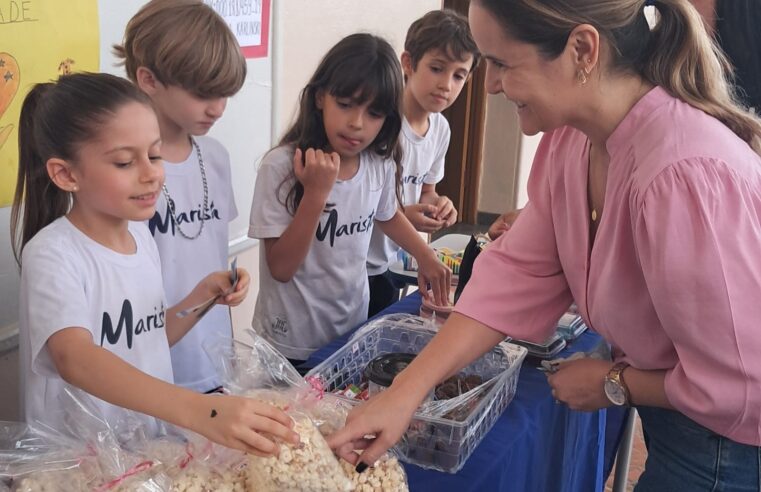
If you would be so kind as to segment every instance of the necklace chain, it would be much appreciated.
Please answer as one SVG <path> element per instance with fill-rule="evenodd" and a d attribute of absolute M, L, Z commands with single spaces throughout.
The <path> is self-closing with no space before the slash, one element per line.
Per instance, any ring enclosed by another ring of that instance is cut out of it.
<path fill-rule="evenodd" d="M 203 159 L 200 147 L 194 139 L 190 136 L 190 141 L 196 153 L 201 175 L 203 187 L 203 208 L 201 214 L 199 214 L 200 220 L 200 226 L 198 232 L 194 235 L 190 236 L 183 231 L 176 216 L 175 203 L 170 194 L 165 184 L 163 185 L 162 190 L 167 202 L 170 216 L 176 228 L 180 235 L 189 240 L 193 240 L 199 237 L 203 231 L 208 209 L 208 186 Z"/>

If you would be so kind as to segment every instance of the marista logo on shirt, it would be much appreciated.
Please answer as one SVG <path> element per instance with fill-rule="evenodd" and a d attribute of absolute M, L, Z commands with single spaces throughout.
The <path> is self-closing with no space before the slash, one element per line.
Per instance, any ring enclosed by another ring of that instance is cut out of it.
<path fill-rule="evenodd" d="M 337 209 L 334 209 L 329 212 L 328 218 L 323 228 L 319 223 L 316 232 L 316 238 L 321 242 L 325 240 L 329 232 L 330 236 L 330 246 L 334 247 L 335 237 L 348 236 L 359 233 L 370 232 L 372 228 L 375 210 L 370 213 L 368 217 L 363 220 L 361 215 L 359 221 L 353 222 L 346 224 L 338 225 L 339 218 Z"/>
<path fill-rule="evenodd" d="M 182 212 L 176 213 L 176 217 L 179 224 L 190 223 L 194 223 L 201 220 L 210 220 L 212 219 L 221 220 L 219 211 L 215 206 L 213 200 L 205 214 L 203 213 L 201 205 L 189 212 Z M 152 235 L 155 236 L 157 229 L 160 234 L 165 234 L 171 229 L 171 233 L 174 237 L 176 228 L 174 222 L 171 218 L 169 204 L 167 203 L 166 209 L 163 218 L 158 209 L 149 221 L 148 226 Z"/>
<path fill-rule="evenodd" d="M 140 318 L 135 326 L 133 319 L 133 310 L 130 300 L 124 299 L 122 306 L 121 311 L 116 329 L 114 330 L 112 319 L 108 312 L 103 313 L 101 336 L 100 346 L 104 346 L 105 341 L 112 345 L 117 345 L 123 334 L 125 335 L 128 349 L 131 349 L 133 344 L 133 336 L 138 336 L 142 334 L 147 333 L 154 329 L 161 329 L 165 327 L 165 309 L 162 301 L 160 309 L 154 307 L 154 314 L 148 315 L 144 318 Z"/>
<path fill-rule="evenodd" d="M 415 185 L 424 185 L 424 180 L 428 173 L 424 173 L 421 175 L 409 175 L 403 176 L 402 181 L 403 184 L 407 184 L 411 183 Z"/>

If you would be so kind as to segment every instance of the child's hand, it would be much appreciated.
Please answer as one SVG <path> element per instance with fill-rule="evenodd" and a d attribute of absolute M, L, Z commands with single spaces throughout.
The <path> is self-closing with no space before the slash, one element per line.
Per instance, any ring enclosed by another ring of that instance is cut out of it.
<path fill-rule="evenodd" d="M 203 279 L 199 285 L 208 292 L 208 297 L 219 295 L 217 303 L 232 306 L 237 306 L 244 300 L 247 295 L 250 283 L 250 276 L 245 269 L 240 267 L 236 269 L 238 281 L 233 291 L 229 270 L 214 272 Z"/>
<path fill-rule="evenodd" d="M 419 204 L 406 205 L 404 208 L 404 213 L 406 217 L 419 232 L 432 233 L 437 231 L 443 227 L 444 223 L 440 220 L 433 218 L 438 210 L 434 204 L 429 204 L 417 203 Z"/>
<path fill-rule="evenodd" d="M 520 213 L 521 209 L 517 209 L 503 214 L 496 219 L 489 228 L 487 234 L 493 240 L 495 240 L 505 232 L 510 229 Z"/>
<path fill-rule="evenodd" d="M 421 293 L 430 298 L 431 293 L 433 296 L 432 303 L 439 306 L 448 306 L 451 281 L 451 270 L 440 261 L 432 249 L 430 253 L 421 258 L 415 258 L 418 262 L 418 285 Z M 430 293 L 428 286 L 430 284 Z"/>
<path fill-rule="evenodd" d="M 458 215 L 453 203 L 447 196 L 439 196 L 435 204 L 436 210 L 433 217 L 438 220 L 443 222 L 443 227 L 449 227 L 455 223 Z"/>
<path fill-rule="evenodd" d="M 272 437 L 298 445 L 299 435 L 292 430 L 293 420 L 281 410 L 269 404 L 247 398 L 222 395 L 198 395 L 197 402 L 192 410 L 192 419 L 188 428 L 219 444 L 260 456 L 267 456 L 279 453 L 279 447 Z"/>
<path fill-rule="evenodd" d="M 308 149 L 303 153 L 298 147 L 295 151 L 293 161 L 293 168 L 295 176 L 304 187 L 305 193 L 309 192 L 316 193 L 322 198 L 326 199 L 336 181 L 340 167 L 340 156 L 336 153 L 327 153 L 320 150 Z"/>

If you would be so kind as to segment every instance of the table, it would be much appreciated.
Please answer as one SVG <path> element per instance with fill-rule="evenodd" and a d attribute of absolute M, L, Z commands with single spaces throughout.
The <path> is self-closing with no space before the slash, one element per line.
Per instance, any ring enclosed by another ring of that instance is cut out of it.
<path fill-rule="evenodd" d="M 545 376 L 532 365 L 523 364 L 515 397 L 457 475 L 422 469 L 414 465 L 405 464 L 411 492 L 426 491 L 494 491 L 539 492 L 602 491 L 611 468 L 627 414 L 625 409 L 613 408 L 592 412 L 572 411 L 564 405 L 555 403 Z M 381 312 L 378 316 L 394 313 L 418 313 L 421 300 L 419 293 L 413 293 Z M 314 367 L 345 344 L 351 334 L 347 334 L 314 353 L 304 366 Z M 587 331 L 559 355 L 565 357 L 576 351 L 589 350 L 600 340 L 599 335 Z"/>

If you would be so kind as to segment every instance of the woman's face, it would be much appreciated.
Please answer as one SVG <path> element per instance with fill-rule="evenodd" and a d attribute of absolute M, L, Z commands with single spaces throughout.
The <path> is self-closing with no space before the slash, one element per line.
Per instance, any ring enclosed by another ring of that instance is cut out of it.
<path fill-rule="evenodd" d="M 507 35 L 502 27 L 489 11 L 475 2 L 471 2 L 469 13 L 469 21 L 473 37 L 487 62 L 486 89 L 491 94 L 503 93 L 507 99 L 517 106 L 521 129 L 526 135 L 533 135 L 543 131 L 549 131 L 569 123 L 580 83 L 577 78 L 577 70 L 566 50 L 552 61 L 541 55 L 534 45 L 518 41 Z"/>

